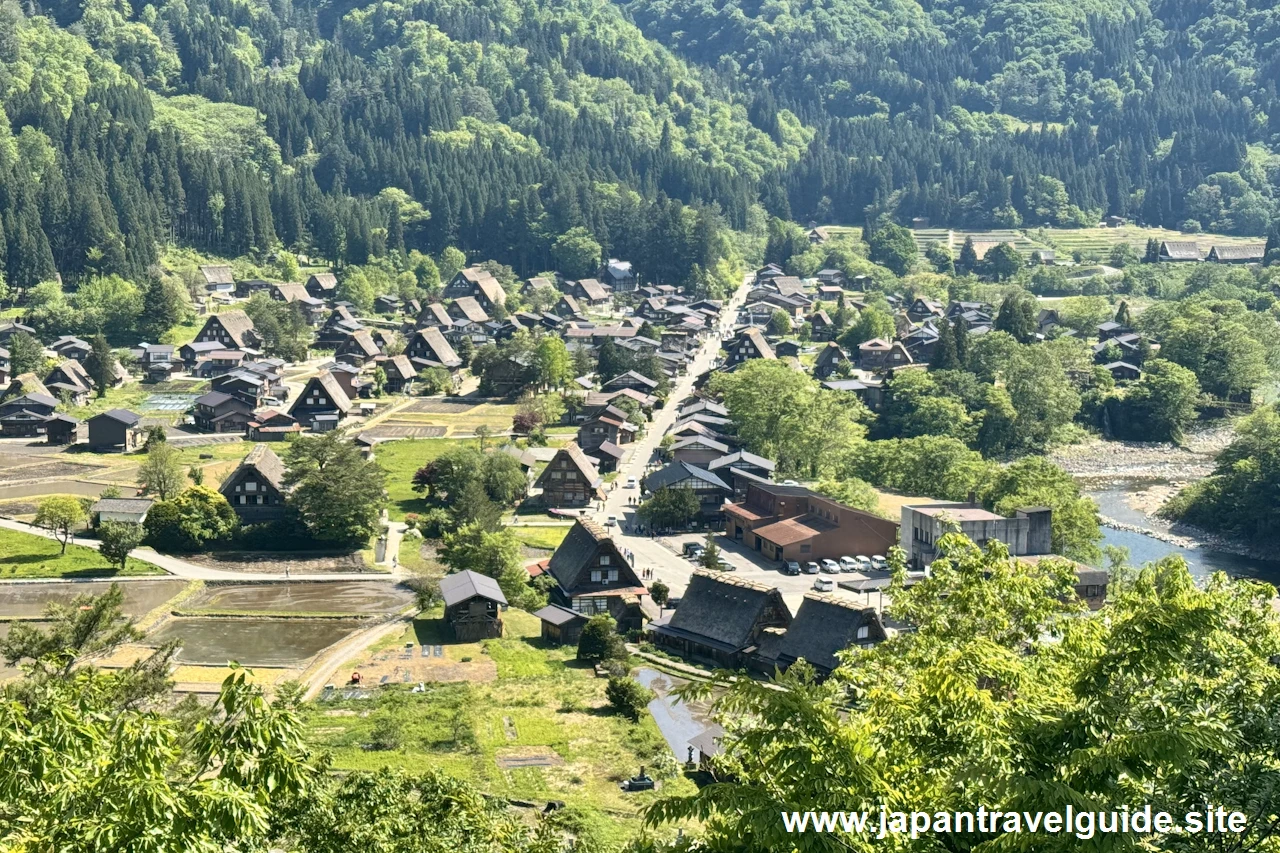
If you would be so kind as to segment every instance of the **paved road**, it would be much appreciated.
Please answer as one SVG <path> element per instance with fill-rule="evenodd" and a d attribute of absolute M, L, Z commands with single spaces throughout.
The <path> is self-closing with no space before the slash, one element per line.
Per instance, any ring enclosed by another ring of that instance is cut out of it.
<path fill-rule="evenodd" d="M 653 568 L 655 578 L 667 584 L 673 597 L 682 596 L 696 565 L 679 554 L 684 542 L 704 539 L 705 535 L 693 534 L 654 538 L 627 532 L 635 527 L 634 507 L 628 504 L 628 499 L 638 499 L 640 489 L 625 489 L 625 484 L 630 477 L 641 480 L 663 436 L 676 420 L 677 404 L 691 393 L 694 380 L 701 374 L 711 369 L 719 354 L 721 337 L 717 333 L 704 343 L 687 373 L 676 382 L 669 397 L 670 404 L 657 412 L 644 437 L 634 444 L 631 454 L 621 467 L 613 489 L 607 494 L 603 509 L 593 514 L 602 523 L 611 515 L 618 517 L 619 526 L 613 532 L 621 547 L 631 550 L 637 569 Z M 805 594 L 813 588 L 814 576 L 788 576 L 780 574 L 777 564 L 722 536 L 716 536 L 724 557 L 735 566 L 737 576 L 778 587 L 794 614 Z M 747 276 L 722 313 L 722 331 L 729 328 L 750 287 L 751 276 Z M 877 596 L 869 597 L 840 589 L 833 594 L 873 606 L 879 603 Z"/>
<path fill-rule="evenodd" d="M 381 572 L 358 573 L 346 572 L 299 574 L 240 572 L 212 568 L 158 553 L 148 549 L 137 549 L 130 554 L 135 558 L 152 564 L 179 578 L 224 581 L 232 580 L 246 582 L 296 580 L 300 581 L 309 580 L 354 580 L 374 582 L 387 582 L 399 579 Z M 41 536 L 50 539 L 56 538 L 48 531 L 8 519 L 0 519 L 0 527 Z M 96 549 L 100 546 L 95 539 L 75 539 L 75 544 Z M 54 579 L 32 579 L 46 582 Z"/>
<path fill-rule="evenodd" d="M 661 439 L 675 422 L 679 402 L 691 394 L 695 378 L 711 369 L 719 355 L 722 333 L 731 327 L 738 308 L 746 297 L 751 279 L 749 274 L 722 309 L 721 326 L 702 345 L 686 373 L 675 382 L 665 407 L 657 411 L 643 438 L 633 444 L 629 458 L 620 466 L 613 490 L 607 494 L 603 510 L 595 514 L 595 519 L 602 522 L 612 514 L 629 529 L 634 529 L 634 508 L 628 506 L 628 498 L 638 498 L 640 490 L 623 488 L 629 478 L 642 479 L 647 465 L 652 461 Z M 673 596 L 682 595 L 693 568 L 692 564 L 678 556 L 658 539 L 626 533 L 616 528 L 615 536 L 621 547 L 632 550 L 636 568 L 654 568 L 654 577 L 661 580 L 671 588 Z"/>

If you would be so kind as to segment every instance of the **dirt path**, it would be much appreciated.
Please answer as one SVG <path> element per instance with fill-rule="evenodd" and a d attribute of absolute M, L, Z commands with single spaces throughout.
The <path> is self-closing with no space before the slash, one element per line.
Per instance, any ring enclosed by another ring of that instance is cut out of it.
<path fill-rule="evenodd" d="M 355 633 L 319 654 L 303 672 L 300 677 L 305 689 L 304 696 L 306 700 L 313 700 L 321 693 L 325 685 L 332 682 L 334 674 L 342 667 L 365 652 L 369 647 L 388 636 L 401 632 L 412 623 L 413 614 L 409 614 Z"/>

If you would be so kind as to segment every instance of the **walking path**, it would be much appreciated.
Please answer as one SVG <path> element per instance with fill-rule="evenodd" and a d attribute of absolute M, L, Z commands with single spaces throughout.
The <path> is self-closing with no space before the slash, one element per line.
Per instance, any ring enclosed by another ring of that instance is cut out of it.
<path fill-rule="evenodd" d="M 132 551 L 130 557 L 152 564 L 179 578 L 221 581 L 261 582 L 266 581 L 315 581 L 354 580 L 376 582 L 395 581 L 396 577 L 379 572 L 358 573 L 354 572 L 314 573 L 310 574 L 245 572 L 232 571 L 212 568 L 142 548 Z M 48 531 L 9 519 L 0 519 L 0 527 L 53 539 L 57 538 Z M 77 579 L 55 578 L 30 578 L 1 582 L 70 582 Z M 78 539 L 75 544 L 95 549 L 99 549 L 99 541 L 92 539 Z M 141 575 L 140 580 L 149 578 Z"/>

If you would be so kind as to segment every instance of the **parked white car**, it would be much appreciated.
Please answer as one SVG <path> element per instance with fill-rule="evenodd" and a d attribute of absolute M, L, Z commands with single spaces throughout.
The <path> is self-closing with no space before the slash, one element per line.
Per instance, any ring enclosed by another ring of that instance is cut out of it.
<path fill-rule="evenodd" d="M 629 477 L 626 482 L 624 488 L 628 489 L 632 489 L 637 488 L 638 484 L 637 478 L 633 477 Z"/>
<path fill-rule="evenodd" d="M 818 577 L 813 584 L 813 590 L 820 592 L 834 592 L 835 588 L 835 582 L 831 578 L 825 577 Z"/>
<path fill-rule="evenodd" d="M 873 561 L 868 557 L 864 555 L 861 555 L 856 558 L 859 570 L 864 571 L 869 571 L 873 569 Z"/>
<path fill-rule="evenodd" d="M 875 569 L 882 571 L 887 570 L 887 560 L 885 556 L 881 555 L 875 555 L 870 558 L 870 561 Z"/>
<path fill-rule="evenodd" d="M 837 574 L 840 570 L 839 564 L 834 560 L 828 558 L 821 560 L 821 571 L 826 574 Z"/>
<path fill-rule="evenodd" d="M 858 571 L 859 565 L 853 557 L 847 556 L 842 556 L 839 561 L 840 567 L 842 573 L 852 573 Z"/>

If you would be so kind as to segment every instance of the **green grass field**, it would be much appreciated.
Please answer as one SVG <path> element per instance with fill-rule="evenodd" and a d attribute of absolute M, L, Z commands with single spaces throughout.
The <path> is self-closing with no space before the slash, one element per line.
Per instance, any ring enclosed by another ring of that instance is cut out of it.
<path fill-rule="evenodd" d="M 554 551 L 568 534 L 572 525 L 562 526 L 540 526 L 536 527 L 524 526 L 516 526 L 511 528 L 517 539 L 526 546 Z"/>
<path fill-rule="evenodd" d="M 424 511 L 427 507 L 426 501 L 412 490 L 412 478 L 415 471 L 450 448 L 464 443 L 457 439 L 408 439 L 379 444 L 376 449 L 375 457 L 378 463 L 388 471 L 387 490 L 390 500 L 388 511 L 391 520 L 403 520 L 405 513 Z M 475 444 L 474 439 L 467 443 Z"/>
<path fill-rule="evenodd" d="M 164 571 L 149 563 L 130 558 L 123 572 L 109 566 L 106 560 L 94 549 L 69 543 L 65 554 L 60 554 L 61 546 L 59 542 L 36 535 L 7 529 L 0 529 L 0 579 L 32 578 L 85 577 L 124 575 L 164 575 Z"/>
<path fill-rule="evenodd" d="M 332 751 L 336 770 L 373 769 L 390 766 L 413 771 L 430 764 L 502 797 L 535 800 L 563 800 L 584 829 L 582 841 L 592 840 L 592 849 L 615 850 L 639 830 L 641 811 L 658 793 L 622 794 L 617 783 L 634 774 L 641 764 L 650 766 L 669 751 L 652 719 L 645 714 L 636 725 L 612 712 L 604 698 L 605 681 L 574 661 L 572 649 L 543 646 L 538 619 L 513 609 L 504 614 L 506 637 L 472 644 L 453 644 L 441 619 L 422 619 L 386 644 L 387 649 L 407 641 L 444 644 L 449 659 L 490 657 L 498 668 L 495 682 L 432 683 L 424 694 L 411 694 L 401 686 L 382 689 L 374 700 L 316 703 L 306 707 L 305 718 L 314 746 Z M 399 748 L 378 750 L 368 748 L 378 728 L 397 731 Z M 505 757 L 545 756 L 549 766 L 501 767 L 498 760 Z M 662 794 L 691 794 L 694 783 L 678 776 L 665 782 Z"/>

